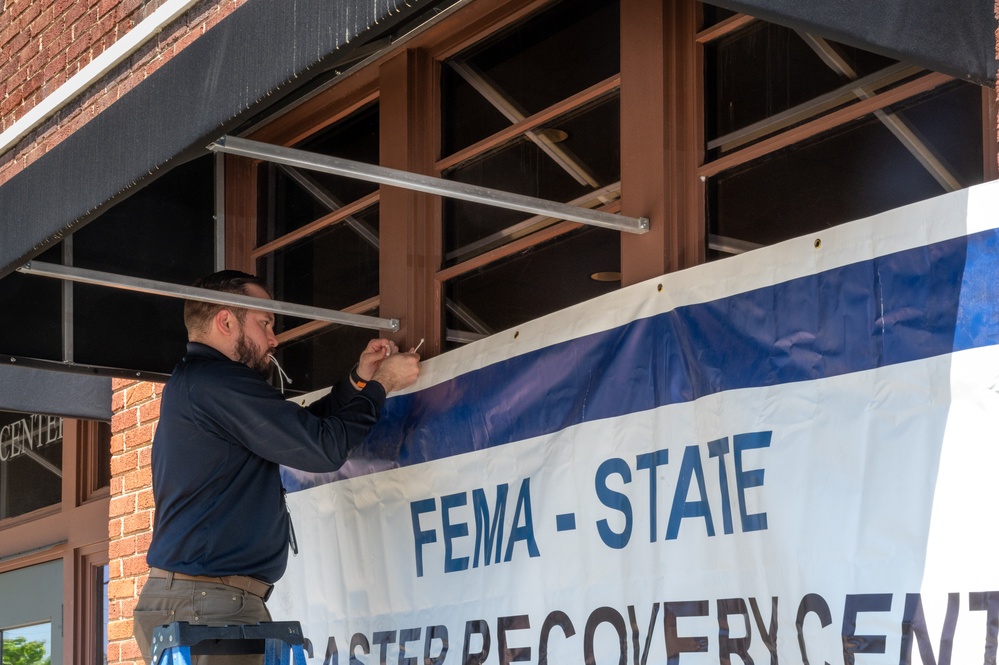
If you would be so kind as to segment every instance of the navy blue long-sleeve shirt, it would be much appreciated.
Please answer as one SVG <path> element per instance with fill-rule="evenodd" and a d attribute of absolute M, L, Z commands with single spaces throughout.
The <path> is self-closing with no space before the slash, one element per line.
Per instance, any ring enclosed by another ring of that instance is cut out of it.
<path fill-rule="evenodd" d="M 281 577 L 287 564 L 289 527 L 280 478 L 279 465 L 315 472 L 336 471 L 376 421 L 387 394 L 378 382 L 370 382 L 359 392 L 344 380 L 326 396 L 306 408 L 288 401 L 256 371 L 201 343 L 188 343 L 187 352 L 165 386 L 152 451 L 153 490 L 156 507 L 152 539 L 146 559 L 150 566 L 184 574 L 209 576 L 246 575 L 272 584 Z"/>

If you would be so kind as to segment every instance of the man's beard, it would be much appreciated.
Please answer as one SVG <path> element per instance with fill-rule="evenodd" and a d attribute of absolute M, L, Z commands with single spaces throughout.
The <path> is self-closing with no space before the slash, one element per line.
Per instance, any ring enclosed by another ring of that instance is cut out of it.
<path fill-rule="evenodd" d="M 270 363 L 269 354 L 265 352 L 261 352 L 250 344 L 242 330 L 241 330 L 236 342 L 236 360 L 245 364 L 251 368 L 256 370 L 266 377 L 270 375 Z"/>

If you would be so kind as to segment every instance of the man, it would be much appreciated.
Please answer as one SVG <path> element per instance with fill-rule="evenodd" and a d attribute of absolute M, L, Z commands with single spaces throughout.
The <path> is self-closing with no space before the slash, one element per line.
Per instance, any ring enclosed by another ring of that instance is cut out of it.
<path fill-rule="evenodd" d="M 399 352 L 394 342 L 376 338 L 365 347 L 349 381 L 342 381 L 325 397 L 306 408 L 284 399 L 265 379 L 277 341 L 273 329 L 274 315 L 263 311 L 188 301 L 183 312 L 189 338 L 187 352 L 164 387 L 160 417 L 152 448 L 153 490 L 156 509 L 152 539 L 146 559 L 152 569 L 134 611 L 134 633 L 145 660 L 150 660 L 150 641 L 155 627 L 175 621 L 216 625 L 249 624 L 271 620 L 265 602 L 272 586 L 284 573 L 288 556 L 290 524 L 279 473 L 279 464 L 314 472 L 336 471 L 377 420 L 387 393 L 410 386 L 420 373 L 419 355 Z M 264 282 L 239 271 L 221 271 L 196 282 L 200 288 L 269 299 Z"/>

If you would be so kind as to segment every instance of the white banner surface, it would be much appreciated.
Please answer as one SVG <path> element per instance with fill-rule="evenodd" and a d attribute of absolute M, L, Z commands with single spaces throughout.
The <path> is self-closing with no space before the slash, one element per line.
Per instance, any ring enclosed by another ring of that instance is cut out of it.
<path fill-rule="evenodd" d="M 999 186 L 983 185 L 719 262 L 655 279 L 557 313 L 428 361 L 418 386 L 388 401 L 382 422 L 339 474 L 323 477 L 287 472 L 285 478 L 300 548 L 270 602 L 274 618 L 300 620 L 320 662 L 408 665 L 481 664 L 809 663 L 995 663 L 999 628 L 999 539 L 989 517 L 999 457 Z"/>

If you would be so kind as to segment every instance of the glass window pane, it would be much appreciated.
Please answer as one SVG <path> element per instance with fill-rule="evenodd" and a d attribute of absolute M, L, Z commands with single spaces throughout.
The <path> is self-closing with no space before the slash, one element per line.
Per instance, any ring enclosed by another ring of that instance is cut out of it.
<path fill-rule="evenodd" d="M 712 26 L 737 14 L 737 12 L 705 3 L 701 6 L 702 10 L 702 29 Z"/>
<path fill-rule="evenodd" d="M 63 418 L 55 416 L 9 412 L 0 412 L 0 519 L 15 517 L 38 509 L 61 502 L 62 474 Z"/>
<path fill-rule="evenodd" d="M 330 208 L 319 200 L 296 181 L 283 166 L 265 162 L 260 165 L 259 178 L 260 208 L 258 212 L 258 246 L 264 244 L 300 228 L 330 212 Z M 314 173 L 299 171 L 306 177 L 314 179 Z"/>
<path fill-rule="evenodd" d="M 78 267 L 186 285 L 214 270 L 214 156 L 207 155 L 176 167 L 116 205 L 73 235 L 74 264 Z M 168 373 L 183 354 L 187 338 L 182 316 L 183 303 L 180 299 L 136 293 L 105 287 L 77 284 L 74 288 L 74 360 L 78 363 Z M 114 344 L 108 344 L 109 331 L 114 331 Z"/>
<path fill-rule="evenodd" d="M 452 61 L 466 70 L 464 76 L 448 63 L 442 71 L 444 154 L 450 154 L 482 139 L 511 124 L 511 120 L 494 109 L 498 104 L 514 110 L 523 117 L 536 113 L 619 72 L 619 7 L 617 1 L 599 0 L 574 0 L 561 2 L 520 24 L 455 57 Z"/>
<path fill-rule="evenodd" d="M 768 118 L 847 85 L 851 79 L 835 71 L 792 29 L 761 21 L 757 21 L 732 34 L 717 40 L 705 46 L 705 134 L 708 141 Z M 855 48 L 828 42 L 855 73 L 855 78 L 863 77 L 895 64 L 894 60 Z M 856 97 L 847 95 L 838 105 L 856 101 Z"/>
<path fill-rule="evenodd" d="M 110 486 L 111 474 L 111 449 L 110 445 L 111 435 L 111 423 L 99 422 L 96 428 L 96 439 L 91 441 L 92 449 L 91 454 L 95 457 L 96 472 L 94 482 L 94 486 L 91 491 Z"/>
<path fill-rule="evenodd" d="M 3 665 L 48 665 L 51 658 L 52 623 L 48 622 L 25 627 L 5 629 L 0 632 L 2 639 L 2 649 L 0 653 Z"/>
<path fill-rule="evenodd" d="M 271 253 L 258 260 L 257 275 L 265 279 L 271 286 L 275 299 L 330 309 L 342 309 L 378 295 L 378 249 L 345 221 L 325 229 L 310 237 Z M 378 207 L 374 206 L 353 216 L 352 222 L 372 230 L 377 236 L 378 226 Z"/>
<path fill-rule="evenodd" d="M 611 230 L 587 227 L 535 247 L 507 260 L 496 262 L 478 270 L 449 281 L 445 287 L 450 309 L 459 308 L 485 325 L 490 334 L 500 331 L 619 288 L 620 282 L 599 281 L 590 277 L 597 272 L 620 272 L 620 233 Z M 450 310 L 447 317 L 447 328 L 468 331 Z"/>
<path fill-rule="evenodd" d="M 94 662 L 99 665 L 107 663 L 108 641 L 109 599 L 108 593 L 109 577 L 109 565 L 95 566 L 94 571 L 97 592 L 95 600 L 97 604 L 96 611 L 97 623 L 96 627 L 97 635 L 94 643 L 96 650 Z"/>
<path fill-rule="evenodd" d="M 19 655 L 29 654 L 31 662 L 42 663 L 50 658 L 53 663 L 63 663 L 63 646 L 62 633 L 64 576 L 62 557 L 53 560 L 7 571 L 0 574 L 0 648 L 7 647 L 2 662 L 9 662 L 7 657 L 15 653 Z"/>
<path fill-rule="evenodd" d="M 344 205 L 377 191 L 378 184 L 357 179 L 338 176 L 302 168 L 295 173 L 282 166 L 264 163 L 260 168 L 260 208 L 258 216 L 257 243 L 261 245 L 287 234 Z M 369 164 L 379 164 L 379 117 L 377 105 L 370 105 L 345 119 L 293 146 L 298 149 Z"/>
<path fill-rule="evenodd" d="M 457 181 L 559 202 L 570 202 L 598 188 L 616 182 L 620 177 L 620 109 L 619 96 L 615 94 L 552 121 L 539 132 L 548 137 L 565 160 L 571 163 L 582 183 L 563 165 L 526 137 L 521 137 L 479 158 L 457 167 L 447 174 L 448 178 Z M 469 246 L 511 227 L 529 216 L 521 212 L 446 198 L 444 204 L 445 253 L 449 255 L 447 265 L 459 262 L 489 248 L 481 247 L 474 251 Z"/>
<path fill-rule="evenodd" d="M 62 328 L 62 286 L 59 280 L 14 273 L 0 280 L 0 311 L 4 312 L 11 323 L 0 327 L 0 346 L 5 354 L 59 361 L 63 361 Z M 39 256 L 38 261 L 58 264 L 62 263 L 61 244 Z"/>
<path fill-rule="evenodd" d="M 982 88 L 972 84 L 954 82 L 924 95 L 896 108 L 896 114 L 934 154 L 955 177 L 963 188 L 983 182 Z"/>
<path fill-rule="evenodd" d="M 708 192 L 710 227 L 712 234 L 762 244 L 768 244 L 864 217 L 944 193 L 945 189 L 880 118 L 869 116 L 853 124 L 836 129 L 789 150 L 731 170 L 709 180 Z M 918 132 L 919 139 L 959 180 L 962 188 L 982 182 L 981 93 L 971 84 L 956 83 L 911 101 L 897 116 Z"/>

